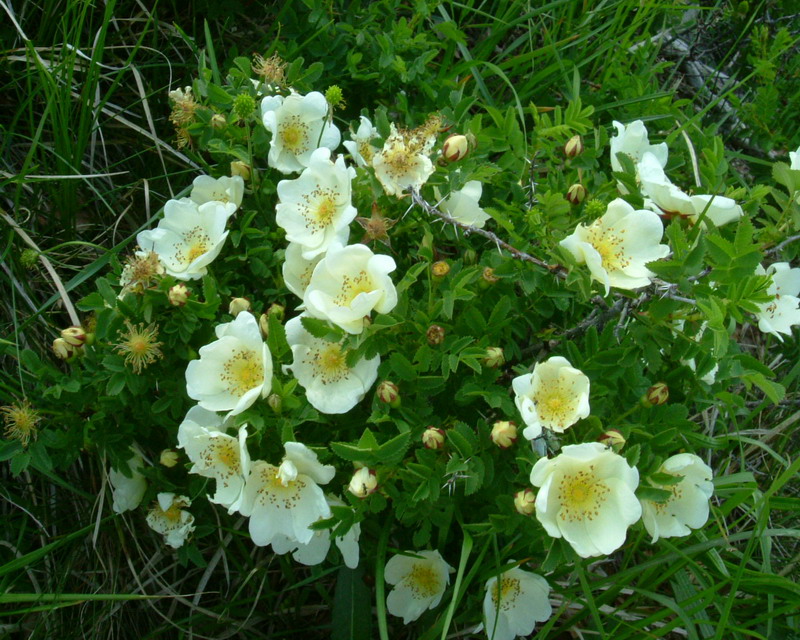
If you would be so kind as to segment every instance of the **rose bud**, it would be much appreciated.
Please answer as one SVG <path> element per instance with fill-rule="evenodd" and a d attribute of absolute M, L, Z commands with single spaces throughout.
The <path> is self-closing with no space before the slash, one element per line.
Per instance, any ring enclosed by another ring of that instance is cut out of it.
<path fill-rule="evenodd" d="M 515 423 L 511 421 L 499 421 L 494 423 L 490 436 L 493 443 L 502 449 L 506 449 L 512 446 L 517 441 L 517 427 Z"/>
<path fill-rule="evenodd" d="M 237 317 L 239 313 L 250 310 L 250 302 L 245 298 L 233 298 L 229 305 L 229 312 L 232 316 Z"/>
<path fill-rule="evenodd" d="M 516 511 L 522 515 L 528 516 L 534 513 L 535 509 L 535 502 L 536 496 L 532 489 L 526 488 L 515 493 L 514 498 L 514 504 Z"/>
<path fill-rule="evenodd" d="M 377 486 L 377 477 L 375 471 L 363 466 L 355 472 L 349 484 L 348 490 L 355 496 L 359 498 L 365 498 L 376 490 Z"/>
<path fill-rule="evenodd" d="M 464 158 L 469 153 L 470 147 L 468 138 L 464 135 L 460 134 L 455 134 L 448 137 L 445 141 L 442 148 L 442 157 L 448 162 L 455 162 Z"/>
<path fill-rule="evenodd" d="M 569 158 L 574 158 L 581 154 L 584 150 L 584 146 L 580 135 L 573 135 L 567 142 L 564 147 L 564 151 L 565 155 Z"/>
<path fill-rule="evenodd" d="M 443 448 L 445 443 L 445 433 L 442 429 L 430 426 L 422 433 L 422 442 L 425 447 L 432 450 L 437 450 Z"/>

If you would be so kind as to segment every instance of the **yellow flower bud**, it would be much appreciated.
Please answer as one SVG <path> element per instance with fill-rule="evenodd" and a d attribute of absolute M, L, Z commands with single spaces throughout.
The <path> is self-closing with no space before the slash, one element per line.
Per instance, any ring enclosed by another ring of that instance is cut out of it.
<path fill-rule="evenodd" d="M 667 403 L 669 396 L 669 389 L 667 385 L 661 381 L 651 386 L 647 391 L 643 399 L 643 405 L 648 406 L 661 405 Z"/>
<path fill-rule="evenodd" d="M 565 155 L 569 158 L 574 158 L 581 154 L 584 150 L 584 146 L 580 135 L 575 135 L 569 139 L 565 145 L 564 150 Z"/>
<path fill-rule="evenodd" d="M 267 339 L 269 335 L 269 331 L 268 314 L 262 313 L 259 318 L 259 327 L 262 335 L 264 339 Z"/>
<path fill-rule="evenodd" d="M 282 399 L 280 395 L 274 393 L 269 395 L 267 399 L 267 403 L 275 414 L 280 414 L 282 410 Z"/>
<path fill-rule="evenodd" d="M 494 274 L 494 270 L 490 267 L 484 267 L 479 283 L 483 288 L 487 288 L 497 283 L 500 279 Z"/>
<path fill-rule="evenodd" d="M 422 443 L 427 449 L 436 450 L 443 448 L 445 443 L 445 433 L 442 429 L 430 426 L 422 433 Z"/>
<path fill-rule="evenodd" d="M 442 157 L 448 162 L 455 162 L 464 158 L 469 153 L 470 145 L 467 136 L 460 134 L 455 134 L 448 137 L 445 141 L 442 148 Z"/>
<path fill-rule="evenodd" d="M 431 270 L 433 278 L 439 280 L 443 278 L 449 274 L 450 270 L 450 265 L 445 261 L 436 261 L 431 266 Z"/>
<path fill-rule="evenodd" d="M 535 509 L 535 502 L 536 496 L 532 489 L 526 488 L 515 493 L 514 498 L 514 504 L 516 511 L 522 515 L 528 516 L 534 513 Z"/>
<path fill-rule="evenodd" d="M 176 451 L 169 449 L 164 449 L 160 454 L 159 460 L 160 464 L 168 468 L 172 468 L 177 464 L 178 458 L 178 454 Z"/>
<path fill-rule="evenodd" d="M 245 298 L 233 298 L 229 305 L 229 312 L 232 316 L 237 317 L 239 313 L 250 310 L 250 302 Z"/>
<path fill-rule="evenodd" d="M 359 498 L 365 498 L 377 489 L 377 476 L 375 471 L 363 466 L 355 472 L 349 484 L 348 489 L 353 495 Z"/>
<path fill-rule="evenodd" d="M 61 359 L 67 360 L 75 355 L 77 351 L 77 348 L 70 344 L 63 338 L 57 338 L 53 341 L 52 348 L 56 356 Z"/>
<path fill-rule="evenodd" d="M 394 383 L 385 379 L 377 386 L 376 393 L 379 400 L 384 403 L 389 405 L 394 408 L 399 407 L 401 403 L 398 386 Z"/>
<path fill-rule="evenodd" d="M 251 167 L 246 163 L 242 161 L 237 160 L 230 163 L 230 170 L 231 176 L 240 176 L 243 180 L 248 181 L 251 176 Z"/>
<path fill-rule="evenodd" d="M 486 350 L 486 354 L 482 360 L 484 365 L 490 368 L 496 368 L 502 366 L 505 361 L 503 349 L 499 347 L 488 347 Z"/>
<path fill-rule="evenodd" d="M 621 432 L 617 429 L 612 428 L 603 433 L 598 440 L 603 444 L 617 453 L 624 447 L 626 441 Z"/>
<path fill-rule="evenodd" d="M 224 128 L 227 124 L 227 120 L 225 114 L 217 113 L 212 116 L 211 121 L 211 127 L 218 130 Z"/>
<path fill-rule="evenodd" d="M 428 329 L 426 333 L 426 337 L 428 342 L 430 346 L 436 346 L 440 344 L 444 341 L 445 335 L 446 333 L 444 328 L 438 325 L 431 325 Z"/>
<path fill-rule="evenodd" d="M 74 326 L 61 330 L 61 338 L 73 347 L 79 347 L 86 343 L 87 337 L 83 328 L 79 326 Z"/>
<path fill-rule="evenodd" d="M 517 427 L 515 423 L 511 421 L 499 421 L 494 423 L 490 436 L 493 443 L 502 449 L 506 449 L 512 446 L 517 441 Z"/>
<path fill-rule="evenodd" d="M 190 289 L 185 285 L 180 283 L 171 287 L 168 292 L 168 299 L 170 304 L 174 306 L 184 306 L 187 302 L 191 293 Z"/>
<path fill-rule="evenodd" d="M 564 198 L 573 205 L 578 205 L 583 202 L 587 194 L 586 188 L 581 184 L 577 183 L 570 186 Z"/>

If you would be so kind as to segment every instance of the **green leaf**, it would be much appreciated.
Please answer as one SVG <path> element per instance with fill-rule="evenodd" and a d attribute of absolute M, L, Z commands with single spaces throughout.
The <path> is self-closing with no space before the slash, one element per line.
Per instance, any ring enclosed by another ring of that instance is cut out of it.
<path fill-rule="evenodd" d="M 678 484 L 683 480 L 684 476 L 660 472 L 656 472 L 649 475 L 649 479 L 655 484 L 663 486 L 670 486 Z"/>
<path fill-rule="evenodd" d="M 669 490 L 654 488 L 655 487 L 640 486 L 636 492 L 637 497 L 642 500 L 647 500 L 662 504 L 667 502 L 672 496 L 672 492 Z"/>
<path fill-rule="evenodd" d="M 409 445 L 410 437 L 410 432 L 405 432 L 389 440 L 379 447 L 375 453 L 377 460 L 386 465 L 391 466 L 397 466 L 402 460 Z"/>
<path fill-rule="evenodd" d="M 350 569 L 343 566 L 338 572 L 332 610 L 332 621 L 331 640 L 370 640 L 372 636 L 372 616 L 364 611 L 364 605 L 371 601 L 372 595 L 364 580 L 363 568 Z"/>
<path fill-rule="evenodd" d="M 330 342 L 338 342 L 344 337 L 343 332 L 340 328 L 336 327 L 327 321 L 305 316 L 301 316 L 301 323 L 304 329 L 310 333 L 313 337 L 326 340 Z"/>

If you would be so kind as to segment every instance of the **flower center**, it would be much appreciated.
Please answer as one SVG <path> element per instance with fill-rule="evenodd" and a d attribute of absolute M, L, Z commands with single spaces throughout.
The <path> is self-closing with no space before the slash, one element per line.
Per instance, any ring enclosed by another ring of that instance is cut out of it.
<path fill-rule="evenodd" d="M 336 211 L 336 204 L 330 196 L 325 196 L 318 204 L 315 213 L 315 217 L 319 224 L 324 227 L 330 225 L 333 219 L 333 217 Z"/>
<path fill-rule="evenodd" d="M 215 438 L 216 444 L 216 458 L 218 463 L 231 470 L 237 470 L 240 465 L 240 454 L 238 448 L 233 440 L 226 438 Z"/>
<path fill-rule="evenodd" d="M 306 151 L 308 144 L 308 126 L 304 123 L 296 116 L 292 116 L 279 126 L 279 135 L 283 148 L 294 154 L 298 154 Z"/>
<path fill-rule="evenodd" d="M 589 228 L 589 242 L 600 255 L 603 268 L 607 271 L 622 270 L 630 264 L 630 260 L 626 257 L 622 246 L 624 230 L 614 233 L 607 229 L 603 229 L 595 223 Z"/>
<path fill-rule="evenodd" d="M 575 411 L 576 397 L 569 395 L 570 388 L 563 385 L 561 380 L 542 382 L 540 386 L 533 394 L 533 399 L 541 422 L 549 428 L 558 427 L 565 428 L 569 425 Z"/>
<path fill-rule="evenodd" d="M 223 366 L 222 380 L 232 394 L 242 396 L 248 391 L 262 385 L 264 381 L 263 361 L 255 351 L 241 349 L 234 352 L 232 356 Z"/>
<path fill-rule="evenodd" d="M 561 479 L 558 486 L 558 497 L 562 506 L 559 515 L 562 521 L 568 521 L 573 522 L 586 519 L 591 520 L 598 516 L 603 504 L 608 498 L 610 491 L 608 487 L 594 476 L 594 465 L 590 465 L 588 470 L 580 470 L 572 474 L 565 474 Z"/>
<path fill-rule="evenodd" d="M 196 259 L 209 251 L 212 244 L 211 239 L 205 231 L 200 227 L 196 226 L 184 234 L 183 239 L 184 244 L 183 249 L 183 262 L 187 265 Z"/>
<path fill-rule="evenodd" d="M 518 579 L 510 577 L 503 577 L 502 579 L 498 579 L 492 592 L 491 596 L 495 607 L 505 611 L 509 610 L 514 604 L 521 591 L 520 587 L 520 583 Z"/>
<path fill-rule="evenodd" d="M 340 306 L 351 306 L 355 298 L 362 293 L 369 293 L 375 290 L 376 288 L 371 278 L 367 272 L 362 270 L 355 277 L 343 276 L 341 291 L 340 295 L 335 299 L 335 303 Z"/>
<path fill-rule="evenodd" d="M 433 597 L 441 590 L 441 580 L 439 574 L 431 567 L 424 564 L 416 563 L 412 568 L 406 579 L 409 586 L 415 597 L 420 599 Z"/>
<path fill-rule="evenodd" d="M 357 142 L 357 148 L 358 152 L 367 164 L 367 165 L 371 165 L 374 154 L 373 149 L 371 145 L 368 140 Z"/>

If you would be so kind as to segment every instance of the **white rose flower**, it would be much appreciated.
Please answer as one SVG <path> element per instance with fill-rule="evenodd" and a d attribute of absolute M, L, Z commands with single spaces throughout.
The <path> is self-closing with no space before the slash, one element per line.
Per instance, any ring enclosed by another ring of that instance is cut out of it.
<path fill-rule="evenodd" d="M 217 179 L 210 177 L 212 176 L 202 175 L 195 178 L 193 182 L 193 188 L 190 194 L 190 199 L 199 205 L 214 201 L 225 203 L 233 203 L 237 208 L 241 206 L 244 192 L 244 179 L 240 176 L 223 176 Z"/>
<path fill-rule="evenodd" d="M 705 211 L 704 220 L 709 220 L 717 227 L 740 218 L 743 214 L 742 208 L 733 200 L 724 196 L 706 195 L 697 195 L 691 196 L 685 193 L 668 179 L 660 163 L 652 153 L 646 152 L 638 166 L 642 192 L 645 197 L 645 206 L 657 213 L 663 213 L 669 216 L 678 215 L 688 218 L 694 225 Z"/>
<path fill-rule="evenodd" d="M 315 530 L 311 539 L 308 543 L 302 544 L 283 535 L 276 536 L 272 541 L 272 550 L 280 555 L 293 551 L 293 558 L 298 562 L 307 566 L 314 566 L 320 564 L 325 560 L 331 544 L 329 530 Z M 345 564 L 348 568 L 355 569 L 359 562 L 359 549 L 358 542 L 360 535 L 360 523 L 355 523 L 344 536 L 333 538 L 341 553 Z M 334 496 L 328 495 L 327 498 L 329 506 L 345 506 L 343 502 Z"/>
<path fill-rule="evenodd" d="M 377 374 L 380 361 L 379 356 L 369 359 L 359 360 L 353 368 L 348 367 L 341 343 L 331 342 L 313 336 L 302 327 L 301 317 L 296 317 L 286 323 L 286 338 L 293 355 L 293 363 L 287 367 L 305 390 L 308 401 L 314 408 L 323 413 L 332 414 L 346 413 L 362 400 L 377 378 Z"/>
<path fill-rule="evenodd" d="M 482 194 L 482 184 L 478 181 L 468 181 L 461 190 L 451 192 L 440 206 L 443 211 L 459 222 L 479 228 L 483 227 L 486 221 L 492 217 L 479 206 L 479 201 Z"/>
<path fill-rule="evenodd" d="M 249 530 L 254 543 L 259 546 L 270 545 L 279 535 L 301 544 L 308 544 L 315 533 L 308 527 L 319 520 L 330 516 L 330 509 L 319 484 L 328 484 L 336 472 L 332 466 L 320 464 L 315 453 L 300 443 L 288 442 L 284 444 L 286 453 L 281 465 L 277 467 L 261 460 L 252 462 L 246 482 L 240 514 L 250 517 Z"/>
<path fill-rule="evenodd" d="M 783 341 L 781 334 L 792 335 L 792 326 L 800 324 L 800 268 L 791 268 L 788 262 L 780 262 L 768 266 L 766 270 L 760 265 L 756 268 L 755 274 L 760 275 L 772 275 L 772 283 L 766 293 L 775 297 L 771 303 L 760 304 L 761 310 L 757 315 L 759 321 L 758 326 L 761 331 L 775 335 L 779 340 Z"/>
<path fill-rule="evenodd" d="M 228 435 L 222 431 L 223 421 L 218 415 L 199 406 L 195 406 L 189 410 L 178 431 L 178 448 L 183 448 L 193 465 L 189 472 L 216 480 L 216 491 L 213 497 L 209 498 L 211 502 L 226 507 L 231 515 L 240 508 L 245 479 L 249 471 L 250 456 L 246 446 L 247 426 L 243 425 L 239 428 L 238 438 Z"/>
<path fill-rule="evenodd" d="M 282 268 L 282 273 L 286 287 L 302 300 L 314 269 L 324 255 L 319 253 L 315 258 L 308 260 L 303 257 L 303 253 L 304 249 L 302 245 L 295 243 L 289 243 L 285 251 L 285 259 Z M 342 243 L 346 244 L 346 240 Z"/>
<path fill-rule="evenodd" d="M 352 334 L 360 334 L 364 327 L 364 317 L 369 316 L 373 309 L 379 313 L 389 313 L 397 303 L 397 293 L 389 274 L 396 269 L 395 261 L 389 256 L 373 253 L 367 245 L 359 244 L 343 247 L 337 241 L 330 245 L 325 256 L 316 266 L 304 295 L 304 304 L 309 314 L 318 318 L 326 319 Z"/>
<path fill-rule="evenodd" d="M 449 582 L 449 573 L 454 570 L 443 559 L 438 551 L 408 552 L 418 557 L 395 555 L 385 565 L 384 577 L 387 583 L 394 586 L 387 598 L 387 609 L 390 614 L 403 618 L 404 625 L 414 621 L 426 610 L 435 608 L 440 602 L 443 594 Z"/>
<path fill-rule="evenodd" d="M 789 152 L 790 164 L 790 169 L 795 170 L 800 170 L 800 146 L 795 152 Z"/>
<path fill-rule="evenodd" d="M 249 312 L 243 311 L 231 322 L 218 325 L 216 331 L 217 340 L 199 349 L 200 359 L 191 361 L 186 370 L 187 392 L 190 398 L 198 401 L 199 406 L 210 411 L 229 411 L 226 417 L 237 415 L 252 405 L 259 396 L 266 397 L 271 389 L 273 367 L 270 351 L 263 339 L 256 318 Z"/>
<path fill-rule="evenodd" d="M 435 140 L 433 136 L 421 137 L 410 132 L 398 132 L 394 124 L 391 124 L 390 136 L 386 140 L 382 149 L 373 156 L 372 165 L 376 176 L 383 187 L 386 194 L 401 197 L 403 191 L 409 189 L 419 189 L 428 179 L 434 170 L 434 166 L 428 156 Z"/>
<path fill-rule="evenodd" d="M 665 503 L 658 503 L 648 500 L 642 500 L 642 521 L 654 544 L 660 538 L 688 536 L 692 529 L 700 528 L 707 522 L 709 514 L 709 500 L 713 492 L 712 469 L 694 454 L 684 453 L 669 457 L 659 468 L 660 473 L 684 477 L 676 484 L 663 486 L 654 485 L 658 488 L 671 491 L 672 495 Z"/>
<path fill-rule="evenodd" d="M 623 168 L 617 157 L 617 153 L 623 153 L 631 158 L 637 170 L 637 182 L 639 178 L 639 164 L 645 153 L 650 152 L 662 167 L 666 166 L 668 158 L 668 148 L 665 142 L 653 146 L 649 142 L 647 129 L 641 120 L 637 120 L 627 126 L 614 120 L 613 125 L 617 130 L 617 134 L 610 139 L 610 159 L 613 172 L 621 172 Z M 628 193 L 622 184 L 618 182 L 618 187 L 621 193 Z"/>
<path fill-rule="evenodd" d="M 335 163 L 331 162 L 329 149 L 322 147 L 311 154 L 308 166 L 297 179 L 279 181 L 277 188 L 279 202 L 276 207 L 276 223 L 286 231 L 287 240 L 303 246 L 303 258 L 309 260 L 325 252 L 333 241 L 337 240 L 356 216 L 357 212 L 351 201 L 351 182 L 355 174 L 355 168 L 346 168 L 343 156 L 339 156 Z"/>
<path fill-rule="evenodd" d="M 131 473 L 130 477 L 113 468 L 109 472 L 109 481 L 112 487 L 112 496 L 113 500 L 112 509 L 116 514 L 135 509 L 139 506 L 146 491 L 147 485 L 146 479 L 139 471 L 145 466 L 142 456 L 135 451 L 133 456 L 126 461 Z"/>
<path fill-rule="evenodd" d="M 372 161 L 374 156 L 378 149 L 371 144 L 371 141 L 379 136 L 377 129 L 373 126 L 370 120 L 364 116 L 360 116 L 360 125 L 355 134 L 351 134 L 351 140 L 342 142 L 356 163 L 360 167 L 365 167 L 372 166 Z"/>
<path fill-rule="evenodd" d="M 166 273 L 181 280 L 190 280 L 199 279 L 207 273 L 207 266 L 218 256 L 228 235 L 225 227 L 229 218 L 236 210 L 236 205 L 231 202 L 225 203 L 212 201 L 199 205 L 189 199 L 184 198 L 180 200 L 169 200 L 164 208 L 164 217 L 155 229 L 140 232 L 137 237 L 137 242 L 143 250 L 156 252 L 164 267 Z"/>
<path fill-rule="evenodd" d="M 629 466 L 625 459 L 598 442 L 564 446 L 560 454 L 551 459 L 541 458 L 534 465 L 530 478 L 532 484 L 540 488 L 536 498 L 536 516 L 550 536 L 565 539 L 580 556 L 584 558 L 612 553 L 624 543 L 628 527 L 638 521 L 641 515 L 641 506 L 635 494 L 639 479 L 638 469 Z"/>
<path fill-rule="evenodd" d="M 536 622 L 544 622 L 552 616 L 552 608 L 549 601 L 550 587 L 546 580 L 540 575 L 517 568 L 513 568 L 488 580 L 486 584 L 486 593 L 483 603 L 486 633 L 490 640 L 512 640 L 517 636 L 529 636 L 533 631 Z"/>
<path fill-rule="evenodd" d="M 572 367 L 568 360 L 560 356 L 556 356 L 535 365 L 532 373 L 516 377 L 512 381 L 512 387 L 515 393 L 515 403 L 527 427 L 523 431 L 524 438 L 531 440 L 540 436 L 544 427 L 562 434 L 567 428 L 589 415 L 589 396 L 590 382 L 588 377 L 579 370 Z"/>
<path fill-rule="evenodd" d="M 191 505 L 190 499 L 185 496 L 177 496 L 173 493 L 158 493 L 157 498 L 157 503 L 148 513 L 146 520 L 151 529 L 164 536 L 166 544 L 176 549 L 183 545 L 186 539 L 195 529 L 193 515 L 183 509 Z"/>
<path fill-rule="evenodd" d="M 659 243 L 663 235 L 663 225 L 658 215 L 652 211 L 636 210 L 622 199 L 616 199 L 609 204 L 605 214 L 588 226 L 579 224 L 574 233 L 560 242 L 573 255 L 577 262 L 587 264 L 594 280 L 603 284 L 607 295 L 611 286 L 623 289 L 633 289 L 648 286 L 653 273 L 645 267 L 647 263 L 663 258 L 669 253 L 669 247 Z"/>
<path fill-rule="evenodd" d="M 264 98 L 261 105 L 264 126 L 273 134 L 268 155 L 268 165 L 284 173 L 297 172 L 308 166 L 313 152 L 320 147 L 326 147 L 334 151 L 339 144 L 341 136 L 337 127 L 328 121 L 329 106 L 323 94 L 314 91 L 304 96 L 293 92 L 288 96 L 269 96 Z"/>

